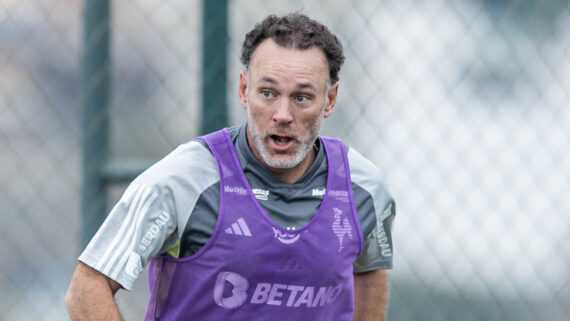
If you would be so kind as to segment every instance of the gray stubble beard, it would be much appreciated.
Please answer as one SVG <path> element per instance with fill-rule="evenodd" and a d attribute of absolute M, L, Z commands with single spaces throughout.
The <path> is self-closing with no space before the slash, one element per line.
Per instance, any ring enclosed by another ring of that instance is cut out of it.
<path fill-rule="evenodd" d="M 263 140 L 268 135 L 268 131 L 259 134 L 258 128 L 251 121 L 251 110 L 248 101 L 247 106 L 248 125 L 253 141 L 254 145 L 262 159 L 269 167 L 277 169 L 292 169 L 299 165 L 307 156 L 313 146 L 320 131 L 322 124 L 324 109 L 324 105 L 321 110 L 321 114 L 319 115 L 318 122 L 313 128 L 310 128 L 308 137 L 304 139 L 296 137 L 294 139 L 302 139 L 300 148 L 295 151 L 292 160 L 289 155 L 284 159 L 280 159 L 279 154 L 273 156 L 266 147 Z"/>

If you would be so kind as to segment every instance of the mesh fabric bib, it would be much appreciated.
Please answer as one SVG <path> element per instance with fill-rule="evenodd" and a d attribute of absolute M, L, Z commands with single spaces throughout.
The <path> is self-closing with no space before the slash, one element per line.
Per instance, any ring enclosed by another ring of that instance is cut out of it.
<path fill-rule="evenodd" d="M 226 129 L 201 137 L 208 145 L 217 162 L 220 175 L 220 207 L 218 221 L 211 237 L 203 248 L 190 257 L 176 259 L 163 255 L 152 260 L 149 265 L 149 285 L 151 294 L 144 320 L 198 320 L 202 321 L 239 320 L 309 320 L 314 321 L 351 320 L 353 309 L 353 273 L 352 264 L 362 250 L 362 234 L 353 200 L 349 170 L 344 144 L 338 139 L 320 137 L 326 152 L 328 164 L 327 186 L 321 206 L 313 218 L 305 227 L 295 230 L 287 230 L 276 224 L 262 208 L 253 194 L 241 167 L 228 131 Z"/>

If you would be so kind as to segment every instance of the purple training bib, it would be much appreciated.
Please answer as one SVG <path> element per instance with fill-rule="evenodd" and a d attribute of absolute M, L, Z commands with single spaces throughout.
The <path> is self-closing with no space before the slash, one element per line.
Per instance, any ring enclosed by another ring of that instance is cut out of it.
<path fill-rule="evenodd" d="M 362 250 L 362 233 L 354 203 L 346 151 L 343 143 L 339 139 L 320 137 L 327 155 L 328 169 L 326 192 L 318 212 L 306 226 L 297 230 L 287 230 L 276 224 L 263 209 L 254 196 L 237 158 L 229 133 L 226 129 L 202 137 L 217 160 L 220 177 L 220 207 L 218 220 L 212 235 L 204 247 L 192 256 L 178 259 L 163 255 L 152 260 L 149 265 L 149 286 L 151 294 L 144 320 L 197 320 L 202 321 L 241 320 L 309 320 L 314 321 L 351 320 L 353 311 L 353 263 Z"/>

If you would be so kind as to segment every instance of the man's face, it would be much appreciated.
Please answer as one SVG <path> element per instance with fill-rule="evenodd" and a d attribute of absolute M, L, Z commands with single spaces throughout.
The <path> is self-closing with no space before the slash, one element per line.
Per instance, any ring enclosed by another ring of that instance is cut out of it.
<path fill-rule="evenodd" d="M 267 39 L 258 46 L 252 56 L 248 74 L 242 71 L 240 75 L 239 95 L 242 106 L 247 110 L 248 124 L 247 130 L 248 142 L 255 156 L 265 165 L 275 169 L 287 170 L 301 167 L 306 170 L 312 161 L 310 155 L 314 157 L 313 144 L 320 130 L 323 119 L 331 115 L 336 99 L 338 83 L 328 89 L 328 63 L 323 51 L 316 46 L 305 50 L 296 50 L 279 46 L 271 39 Z"/>

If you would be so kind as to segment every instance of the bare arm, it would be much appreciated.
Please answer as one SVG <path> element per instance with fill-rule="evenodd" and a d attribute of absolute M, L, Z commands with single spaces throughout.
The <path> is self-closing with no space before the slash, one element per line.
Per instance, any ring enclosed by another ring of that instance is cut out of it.
<path fill-rule="evenodd" d="M 69 315 L 73 321 L 96 320 L 115 321 L 122 320 L 118 309 L 114 300 L 114 295 L 122 286 L 104 275 L 83 263 L 79 262 L 73 274 L 69 288 L 67 292 L 65 300 Z"/>
<path fill-rule="evenodd" d="M 354 274 L 354 288 L 355 304 L 353 321 L 381 321 L 385 320 L 388 300 L 388 274 L 386 270 L 378 270 L 362 273 Z"/>

